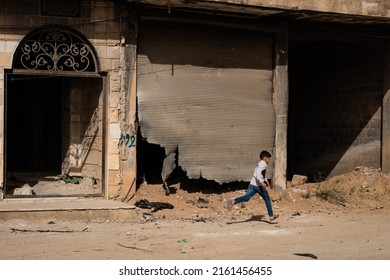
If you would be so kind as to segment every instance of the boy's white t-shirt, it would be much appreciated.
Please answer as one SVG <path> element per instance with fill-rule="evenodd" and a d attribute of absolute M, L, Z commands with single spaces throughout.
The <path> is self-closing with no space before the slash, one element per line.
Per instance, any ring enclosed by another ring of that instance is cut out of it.
<path fill-rule="evenodd" d="M 265 161 L 261 160 L 262 161 L 258 162 L 256 168 L 255 168 L 253 176 L 250 182 L 251 185 L 260 186 L 261 186 L 261 183 L 265 182 L 266 178 L 265 176 L 267 164 Z"/>

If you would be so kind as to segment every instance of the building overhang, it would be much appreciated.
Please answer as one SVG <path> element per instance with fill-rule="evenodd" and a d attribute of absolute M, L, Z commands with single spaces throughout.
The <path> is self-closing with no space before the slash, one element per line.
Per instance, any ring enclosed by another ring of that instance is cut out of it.
<path fill-rule="evenodd" d="M 125 0 L 129 4 L 139 4 L 153 6 L 166 10 L 167 13 L 174 13 L 177 11 L 191 11 L 195 13 L 214 14 L 212 15 L 223 14 L 228 14 L 250 18 L 281 18 L 297 20 L 351 24 L 379 24 L 390 25 L 390 19 L 385 12 L 373 14 L 366 14 L 358 9 L 353 9 L 349 12 L 339 7 L 328 7 L 321 9 L 308 9 L 309 6 L 301 5 L 301 6 L 291 4 L 285 5 L 278 5 L 268 1 L 256 1 L 248 0 L 244 1 L 226 0 Z M 298 3 L 301 1 L 295 1 Z"/>

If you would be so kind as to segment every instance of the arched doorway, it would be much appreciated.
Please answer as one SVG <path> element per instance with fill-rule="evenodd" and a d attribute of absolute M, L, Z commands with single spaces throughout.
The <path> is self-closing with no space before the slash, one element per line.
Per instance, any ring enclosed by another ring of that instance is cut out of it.
<path fill-rule="evenodd" d="M 5 193 L 6 197 L 56 196 L 99 196 L 103 195 L 103 157 L 104 143 L 103 138 L 104 80 L 98 73 L 98 59 L 93 47 L 87 39 L 76 31 L 66 27 L 52 25 L 37 29 L 29 33 L 19 44 L 13 58 L 12 70 L 6 72 L 5 117 Z"/>

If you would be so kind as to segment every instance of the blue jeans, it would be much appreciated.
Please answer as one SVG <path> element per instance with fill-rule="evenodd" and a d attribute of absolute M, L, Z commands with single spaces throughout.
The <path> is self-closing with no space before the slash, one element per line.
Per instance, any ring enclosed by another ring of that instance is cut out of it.
<path fill-rule="evenodd" d="M 250 184 L 249 185 L 245 195 L 234 199 L 234 204 L 249 201 L 251 197 L 258 193 L 264 200 L 267 208 L 268 214 L 271 218 L 273 216 L 273 212 L 272 207 L 271 200 L 267 191 L 264 187 L 260 186 L 261 187 L 257 186 Z"/>

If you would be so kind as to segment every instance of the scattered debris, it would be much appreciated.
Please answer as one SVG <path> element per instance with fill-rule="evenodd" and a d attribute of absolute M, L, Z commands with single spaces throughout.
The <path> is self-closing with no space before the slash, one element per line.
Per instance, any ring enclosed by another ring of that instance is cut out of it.
<path fill-rule="evenodd" d="M 300 256 L 307 257 L 315 259 L 319 259 L 318 258 L 316 255 L 309 253 L 294 253 L 294 255 Z"/>
<path fill-rule="evenodd" d="M 326 180 L 326 176 L 324 176 L 325 171 L 316 171 L 318 172 L 314 172 L 312 175 L 313 177 L 313 181 L 316 182 L 322 182 Z"/>
<path fill-rule="evenodd" d="M 82 178 L 77 176 L 67 176 L 63 178 L 63 181 L 67 183 L 78 184 L 80 184 L 82 180 Z"/>
<path fill-rule="evenodd" d="M 27 183 L 23 185 L 23 186 L 19 188 L 15 188 L 14 191 L 13 195 L 35 195 L 34 188 L 35 187 L 32 187 L 28 184 Z"/>
<path fill-rule="evenodd" d="M 188 240 L 186 239 L 182 239 L 177 241 L 179 242 L 177 243 L 188 243 Z"/>
<path fill-rule="evenodd" d="M 70 230 L 49 230 L 43 229 L 37 230 L 23 229 L 11 228 L 12 232 L 39 232 L 44 233 L 48 232 L 65 233 L 81 232 L 85 232 L 88 231 L 88 228 L 84 228 L 84 229 L 80 231 Z"/>
<path fill-rule="evenodd" d="M 123 245 L 119 243 L 115 243 L 118 245 L 124 248 L 138 250 L 146 252 L 148 252 L 148 253 L 152 251 L 149 250 L 140 248 L 133 246 L 129 246 Z"/>
<path fill-rule="evenodd" d="M 150 213 L 143 212 L 145 213 L 142 213 L 143 220 L 146 221 L 153 221 L 155 220 L 154 216 Z"/>
<path fill-rule="evenodd" d="M 371 206 L 370 205 L 369 210 L 375 210 L 382 209 L 385 207 L 383 206 Z"/>
<path fill-rule="evenodd" d="M 309 190 L 305 189 L 294 189 L 294 192 L 299 193 L 302 198 L 306 198 L 306 199 L 310 198 L 311 194 Z"/>
<path fill-rule="evenodd" d="M 174 207 L 172 204 L 164 202 L 149 202 L 149 201 L 145 199 L 138 200 L 135 204 L 136 207 L 147 209 L 152 209 L 151 213 L 152 212 L 155 212 L 159 210 L 166 209 L 173 209 Z"/>
<path fill-rule="evenodd" d="M 141 199 L 141 200 L 136 201 L 135 206 L 141 208 L 146 209 L 150 209 L 151 207 L 151 205 L 149 201 L 145 199 Z"/>
<path fill-rule="evenodd" d="M 339 189 L 335 187 L 328 189 L 321 189 L 316 192 L 316 196 L 322 199 L 323 200 L 327 201 L 344 206 L 346 201 L 345 195 L 342 190 Z"/>
<path fill-rule="evenodd" d="M 204 198 L 198 198 L 195 203 L 195 206 L 199 208 L 206 208 L 209 206 L 205 205 L 209 203 L 209 200 Z"/>
<path fill-rule="evenodd" d="M 138 241 L 144 241 L 149 239 L 149 237 L 147 236 L 139 236 L 138 239 Z"/>
<path fill-rule="evenodd" d="M 201 222 L 205 223 L 206 222 L 206 218 L 202 217 L 201 217 L 197 215 L 197 216 L 193 218 L 193 221 L 196 222 Z"/>

